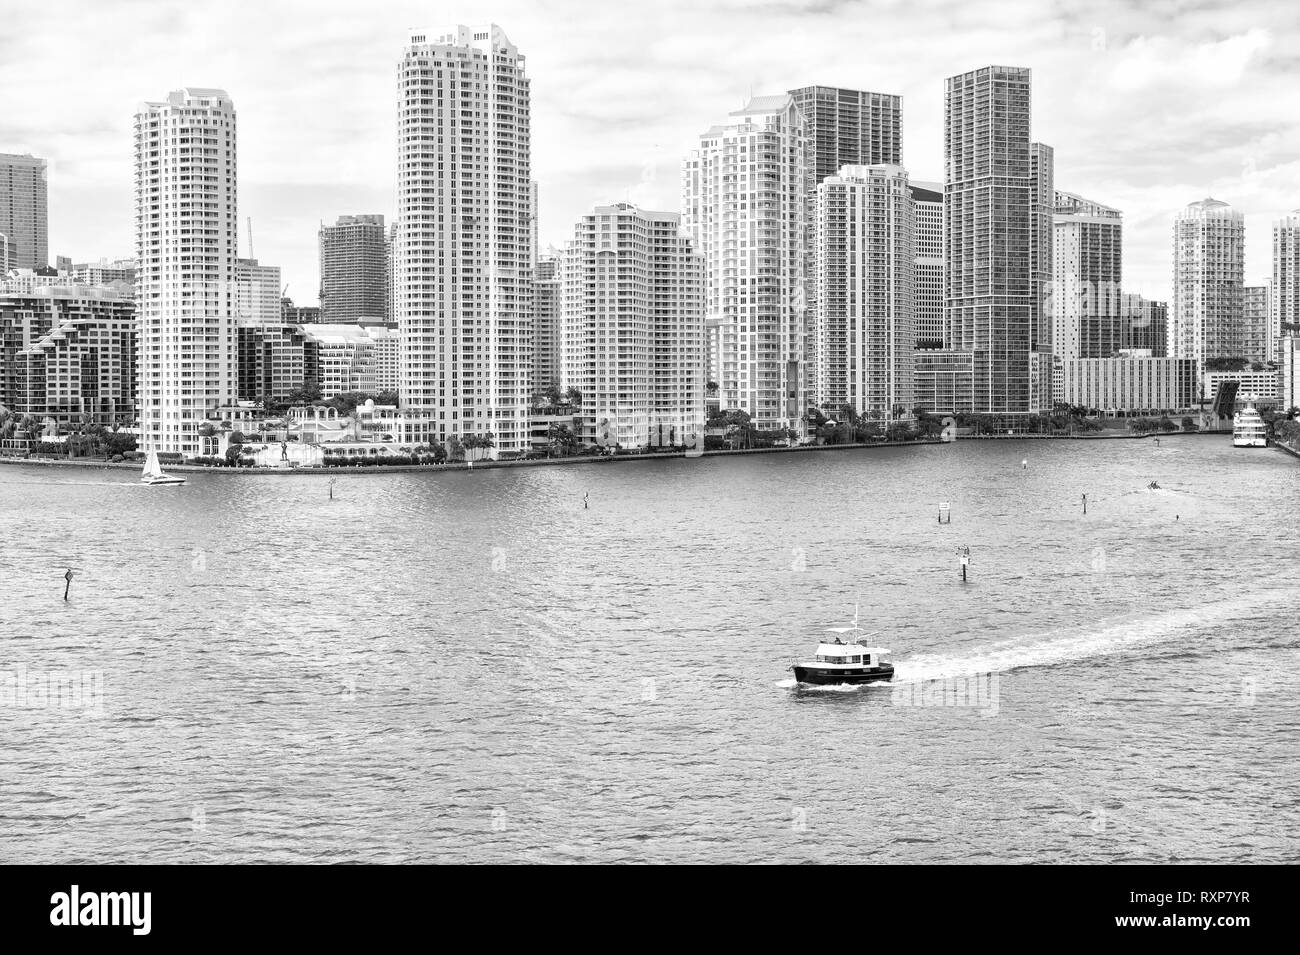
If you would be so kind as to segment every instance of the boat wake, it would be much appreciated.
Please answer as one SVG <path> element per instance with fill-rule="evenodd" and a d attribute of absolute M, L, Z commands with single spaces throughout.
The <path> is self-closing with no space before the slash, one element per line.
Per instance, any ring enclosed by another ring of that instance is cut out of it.
<path fill-rule="evenodd" d="M 1257 616 L 1261 605 L 1290 606 L 1300 594 L 1300 588 L 1258 593 L 1126 621 L 1122 623 L 1069 635 L 1041 634 L 1001 641 L 955 655 L 922 653 L 896 662 L 898 672 L 893 685 L 1063 664 L 1142 648 L 1183 637 L 1190 631 L 1213 628 L 1230 620 Z"/>
<path fill-rule="evenodd" d="M 868 691 L 891 687 L 902 681 L 876 681 L 868 683 L 852 684 L 818 684 L 800 683 L 793 679 L 786 679 L 774 683 L 776 687 L 783 689 L 797 689 L 801 692 L 814 693 L 856 693 L 862 691 Z"/>

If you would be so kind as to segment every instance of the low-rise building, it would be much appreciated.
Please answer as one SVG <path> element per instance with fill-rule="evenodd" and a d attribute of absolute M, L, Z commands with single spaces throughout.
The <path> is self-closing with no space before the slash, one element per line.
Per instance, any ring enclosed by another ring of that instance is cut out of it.
<path fill-rule="evenodd" d="M 1249 397 L 1266 406 L 1277 405 L 1281 400 L 1280 376 L 1276 368 L 1261 370 L 1223 371 L 1206 371 L 1203 376 L 1202 397 L 1211 402 L 1215 399 L 1222 383 L 1226 381 L 1234 381 L 1238 383 L 1237 392 L 1239 403 Z"/>
<path fill-rule="evenodd" d="M 1054 390 L 1060 401 L 1104 412 L 1172 412 L 1194 408 L 1199 396 L 1196 364 L 1194 359 L 1125 357 L 1121 358 L 1082 358 L 1057 360 L 1054 367 Z"/>

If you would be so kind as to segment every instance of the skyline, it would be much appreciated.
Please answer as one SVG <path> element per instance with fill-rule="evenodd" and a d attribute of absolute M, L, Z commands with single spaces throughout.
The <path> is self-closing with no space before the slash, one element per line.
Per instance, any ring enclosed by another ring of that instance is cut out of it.
<path fill-rule="evenodd" d="M 679 211 L 679 164 L 702 132 L 749 97 L 820 83 L 903 96 L 903 164 L 914 180 L 943 180 L 942 109 L 944 79 L 989 64 L 1025 66 L 1033 70 L 1033 139 L 1055 148 L 1057 186 L 1120 209 L 1125 215 L 1124 289 L 1164 301 L 1170 297 L 1172 220 L 1187 204 L 1212 195 L 1246 214 L 1246 283 L 1259 284 L 1270 274 L 1270 224 L 1300 205 L 1300 161 L 1285 161 L 1300 149 L 1300 124 L 1278 114 L 1288 61 L 1300 56 L 1300 13 L 1254 5 L 1164 3 L 1151 12 L 1120 3 L 1075 3 L 1040 11 L 1026 4 L 915 9 L 891 3 L 666 4 L 654 11 L 611 11 L 578 3 L 456 5 L 433 17 L 423 5 L 401 2 L 372 4 L 364 17 L 319 16 L 319 7 L 287 1 L 205 17 L 174 3 L 153 4 L 129 14 L 70 1 L 11 13 L 12 32 L 0 39 L 0 88 L 5 89 L 0 148 L 50 160 L 50 253 L 82 261 L 131 254 L 132 240 L 131 120 L 137 104 L 185 86 L 226 88 L 237 106 L 240 126 L 240 254 L 247 256 L 247 218 L 252 217 L 256 258 L 280 267 L 295 303 L 315 303 L 318 289 L 317 229 L 342 214 L 395 214 L 397 133 L 394 77 L 406 27 L 496 21 L 526 55 L 533 92 L 534 177 L 540 182 L 540 245 L 563 244 L 580 218 L 598 204 L 628 200 L 650 210 Z M 107 48 L 115 52 L 91 88 L 55 97 Z M 297 77 L 289 94 L 282 89 L 285 62 L 329 66 Z M 69 25 L 52 35 L 38 28 L 52 16 Z M 248 45 L 248 36 L 274 36 L 285 42 Z M 612 50 L 611 36 L 646 38 Z"/>

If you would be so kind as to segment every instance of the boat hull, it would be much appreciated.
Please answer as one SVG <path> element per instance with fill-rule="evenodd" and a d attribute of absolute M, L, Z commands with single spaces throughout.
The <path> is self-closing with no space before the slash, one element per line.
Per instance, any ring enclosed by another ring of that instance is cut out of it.
<path fill-rule="evenodd" d="M 838 669 L 796 665 L 792 667 L 797 682 L 815 685 L 858 684 L 891 680 L 894 675 L 894 666 L 888 665 L 877 668 L 856 668 Z"/>
<path fill-rule="evenodd" d="M 166 477 L 161 478 L 142 478 L 141 483 L 149 486 L 164 485 L 182 485 L 186 482 L 184 478 Z"/>

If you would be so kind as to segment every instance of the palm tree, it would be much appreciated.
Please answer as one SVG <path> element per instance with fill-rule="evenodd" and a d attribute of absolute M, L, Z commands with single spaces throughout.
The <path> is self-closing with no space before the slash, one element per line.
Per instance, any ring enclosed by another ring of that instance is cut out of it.
<path fill-rule="evenodd" d="M 558 456 L 565 456 L 577 445 L 577 440 L 571 428 L 567 425 L 556 422 L 552 422 L 548 428 L 547 437 L 547 457 Z"/>
<path fill-rule="evenodd" d="M 18 426 L 18 430 L 23 431 L 29 441 L 35 441 L 40 435 L 42 428 L 37 419 L 30 414 L 24 414 Z"/>
<path fill-rule="evenodd" d="M 580 408 L 582 404 L 582 393 L 577 387 L 571 386 L 564 392 L 563 398 L 565 402 L 572 406 Z"/>

